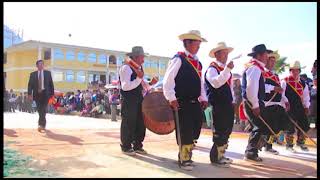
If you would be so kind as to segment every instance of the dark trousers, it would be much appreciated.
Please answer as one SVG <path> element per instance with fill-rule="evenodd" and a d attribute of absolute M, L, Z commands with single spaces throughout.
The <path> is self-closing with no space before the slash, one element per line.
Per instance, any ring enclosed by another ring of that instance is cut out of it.
<path fill-rule="evenodd" d="M 307 133 L 310 128 L 310 123 L 308 120 L 303 108 L 292 108 L 288 113 L 292 120 L 296 122 L 302 130 L 306 132 Z M 297 144 L 304 144 L 305 138 L 304 134 L 298 129 L 297 130 Z M 290 121 L 288 124 L 288 129 L 287 134 L 293 136 L 293 135 L 295 132 L 295 125 Z"/>
<path fill-rule="evenodd" d="M 42 92 L 38 94 L 38 95 L 35 99 L 36 104 L 37 108 L 36 106 L 39 116 L 38 125 L 44 128 L 46 127 L 46 115 L 47 111 L 48 99 L 45 95 L 44 91 L 42 91 Z"/>
<path fill-rule="evenodd" d="M 246 156 L 257 156 L 258 154 L 258 149 L 260 149 L 264 144 L 265 146 L 267 136 L 270 134 L 270 131 L 260 118 L 254 115 L 252 111 L 248 105 L 247 102 L 244 102 L 244 109 L 249 119 L 248 120 L 252 127 L 252 129 L 249 135 L 248 145 L 247 146 L 245 152 Z M 267 121 L 265 117 L 266 117 L 266 111 L 264 105 L 261 103 L 259 103 L 260 110 L 260 114 L 263 119 Z"/>
<path fill-rule="evenodd" d="M 179 119 L 180 134 L 181 140 L 182 145 L 188 145 L 193 144 L 193 139 L 198 139 L 200 134 L 203 117 L 202 110 L 200 104 L 197 100 L 194 100 L 194 102 L 189 101 L 185 100 L 187 101 L 178 101 L 180 106 L 178 111 Z M 175 131 L 176 135 L 176 141 L 177 139 L 177 131 Z M 175 123 L 176 125 L 176 120 Z M 178 145 L 178 140 L 177 143 Z"/>
<path fill-rule="evenodd" d="M 286 130 L 289 123 L 290 123 L 288 117 L 288 116 L 285 110 L 282 106 L 278 105 L 273 105 L 271 106 L 266 106 L 265 108 L 266 114 L 265 112 L 266 117 L 265 121 L 266 119 L 268 122 L 268 124 L 277 135 L 281 130 Z M 272 144 L 269 144 L 269 143 L 265 146 L 268 148 L 272 148 Z M 267 141 L 270 137 L 270 136 L 269 134 L 267 137 Z"/>
<path fill-rule="evenodd" d="M 233 125 L 234 119 L 234 108 L 232 104 L 231 103 L 229 104 L 223 104 L 215 105 L 214 104 L 212 113 L 213 121 L 213 125 L 215 129 L 215 131 L 213 137 L 213 141 L 217 146 L 221 146 L 225 144 L 227 144 L 229 137 L 232 132 Z"/>
<path fill-rule="evenodd" d="M 128 99 L 124 99 L 122 100 L 121 109 L 121 119 L 122 117 L 120 133 L 121 137 L 121 147 L 124 151 L 129 149 L 131 149 L 133 144 L 133 149 L 138 149 L 143 147 L 142 143 L 144 139 L 146 130 L 142 114 L 142 99 L 140 100 Z"/>

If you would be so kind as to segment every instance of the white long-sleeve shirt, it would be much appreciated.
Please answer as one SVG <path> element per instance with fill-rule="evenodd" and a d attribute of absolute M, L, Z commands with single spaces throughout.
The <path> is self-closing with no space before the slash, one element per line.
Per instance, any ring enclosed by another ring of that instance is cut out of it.
<path fill-rule="evenodd" d="M 205 78 L 208 80 L 212 87 L 217 88 L 219 88 L 227 82 L 231 75 L 231 69 L 227 67 L 226 66 L 226 65 L 218 61 L 216 61 L 214 62 L 218 64 L 217 65 L 224 68 L 224 70 L 220 72 L 220 74 L 219 75 L 215 67 L 209 67 L 206 74 Z M 233 100 L 232 103 L 235 103 L 234 93 L 233 86 L 233 81 L 231 80 L 229 85 L 231 90 Z"/>
<path fill-rule="evenodd" d="M 246 94 L 249 101 L 252 105 L 253 110 L 254 109 L 259 107 L 258 90 L 259 92 L 259 77 L 262 76 L 261 70 L 256 66 L 255 65 L 250 67 L 249 67 L 246 72 L 246 82 L 247 80 Z M 265 64 L 257 60 L 256 60 L 264 69 Z"/>
<path fill-rule="evenodd" d="M 282 94 L 281 92 L 281 97 L 282 95 L 280 102 L 276 102 L 270 101 L 271 102 L 265 101 L 264 102 L 266 107 L 269 106 L 275 105 L 279 105 L 283 107 L 284 108 L 286 108 L 285 105 L 286 102 L 288 102 L 288 100 L 285 95 L 285 94 L 284 90 Z M 275 86 L 274 86 L 270 84 L 265 84 L 265 92 L 267 93 L 271 93 L 269 92 L 273 91 Z M 266 71 L 269 71 L 267 68 Z"/>
<path fill-rule="evenodd" d="M 310 97 L 309 92 L 308 85 L 306 84 L 303 90 L 302 101 L 302 105 L 303 103 L 304 108 L 309 108 L 310 104 Z M 284 92 L 284 95 L 286 90 L 287 84 L 285 80 L 284 80 L 281 81 L 281 86 Z M 301 79 L 297 80 L 300 81 L 300 80 Z M 288 102 L 288 101 L 289 100 L 285 101 Z M 288 98 L 287 96 L 286 98 Z"/>
<path fill-rule="evenodd" d="M 141 84 L 142 79 L 138 77 L 135 80 L 131 81 L 131 75 L 133 72 L 130 67 L 129 65 L 124 65 L 120 67 L 119 73 L 121 84 L 121 89 L 124 91 L 129 91 L 136 88 L 137 87 Z"/>
<path fill-rule="evenodd" d="M 182 63 L 180 57 L 175 57 L 174 59 L 170 60 L 166 71 L 163 80 L 163 92 L 166 99 L 170 102 L 171 102 L 177 99 L 175 95 L 176 93 L 174 89 L 175 87 L 175 78 L 180 68 Z M 201 94 L 198 99 L 200 102 L 203 101 L 208 101 L 204 87 L 204 83 L 203 78 L 199 78 L 201 79 Z M 185 49 L 185 53 L 187 56 L 191 54 L 191 53 L 186 50 Z M 198 60 L 197 56 L 195 55 L 193 55 L 193 59 Z"/>

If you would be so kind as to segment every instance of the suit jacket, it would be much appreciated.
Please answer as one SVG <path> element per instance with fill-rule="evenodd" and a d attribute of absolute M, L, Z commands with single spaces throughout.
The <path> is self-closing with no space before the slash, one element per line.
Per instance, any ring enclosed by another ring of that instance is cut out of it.
<path fill-rule="evenodd" d="M 45 96 L 48 100 L 53 94 L 54 96 L 54 86 L 51 74 L 51 72 L 47 70 L 43 70 L 44 82 L 44 90 Z M 33 95 L 33 99 L 36 100 L 38 99 L 38 71 L 33 71 L 35 72 L 30 73 L 30 76 L 28 84 L 28 95 Z"/>

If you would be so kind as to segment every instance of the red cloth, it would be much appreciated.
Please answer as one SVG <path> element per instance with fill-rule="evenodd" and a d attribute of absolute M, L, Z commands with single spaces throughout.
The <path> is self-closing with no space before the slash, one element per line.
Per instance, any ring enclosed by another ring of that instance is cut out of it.
<path fill-rule="evenodd" d="M 280 87 L 280 82 L 279 77 L 274 74 L 270 71 L 267 71 L 263 73 L 264 78 L 268 78 L 272 80 L 278 84 Z"/>
<path fill-rule="evenodd" d="M 292 87 L 295 92 L 301 97 L 303 96 L 303 86 L 300 82 L 295 80 L 292 76 L 290 76 L 283 79 L 288 83 L 286 84 L 288 84 Z"/>

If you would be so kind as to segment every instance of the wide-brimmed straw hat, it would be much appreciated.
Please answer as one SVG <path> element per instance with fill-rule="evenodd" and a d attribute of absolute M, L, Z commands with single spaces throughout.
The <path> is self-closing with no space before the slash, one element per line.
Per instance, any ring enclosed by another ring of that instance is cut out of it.
<path fill-rule="evenodd" d="M 274 51 L 272 53 L 268 54 L 269 59 L 270 57 L 274 57 L 276 61 L 279 60 L 280 56 L 278 52 L 278 50 Z"/>
<path fill-rule="evenodd" d="M 139 46 L 135 46 L 132 48 L 132 52 L 127 53 L 126 55 L 129 56 L 133 57 L 141 55 L 146 56 L 148 56 L 148 53 L 144 53 L 143 47 Z"/>
<path fill-rule="evenodd" d="M 289 69 L 303 69 L 307 66 L 302 66 L 302 68 L 299 61 L 295 61 L 291 63 L 290 62 Z"/>
<path fill-rule="evenodd" d="M 227 47 L 226 43 L 224 42 L 220 42 L 216 45 L 218 46 L 214 48 L 210 51 L 209 56 L 213 58 L 215 57 L 215 53 L 218 51 L 225 49 L 229 50 L 228 51 L 229 54 L 233 49 L 232 47 Z"/>
<path fill-rule="evenodd" d="M 181 41 L 182 39 L 182 41 L 186 39 L 197 40 L 201 41 L 202 42 L 207 42 L 207 40 L 201 36 L 201 35 L 200 31 L 196 30 L 191 30 L 187 33 L 185 33 L 178 36 Z"/>
<path fill-rule="evenodd" d="M 267 53 L 271 53 L 273 52 L 272 50 L 268 50 L 264 44 L 258 44 L 260 45 L 256 45 L 256 46 L 252 48 L 252 52 L 247 55 L 249 56 L 253 56 L 257 54 L 267 52 Z"/>

